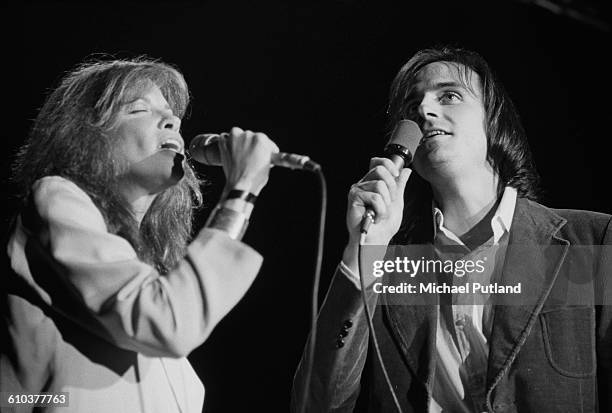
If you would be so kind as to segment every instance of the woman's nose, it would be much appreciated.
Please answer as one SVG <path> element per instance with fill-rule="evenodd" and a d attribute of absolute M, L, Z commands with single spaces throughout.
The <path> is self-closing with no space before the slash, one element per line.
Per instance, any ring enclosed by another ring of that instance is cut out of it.
<path fill-rule="evenodd" d="M 178 117 L 173 114 L 166 114 L 162 119 L 162 128 L 165 129 L 170 129 L 174 131 L 176 131 L 180 130 L 181 121 L 179 117 Z"/>

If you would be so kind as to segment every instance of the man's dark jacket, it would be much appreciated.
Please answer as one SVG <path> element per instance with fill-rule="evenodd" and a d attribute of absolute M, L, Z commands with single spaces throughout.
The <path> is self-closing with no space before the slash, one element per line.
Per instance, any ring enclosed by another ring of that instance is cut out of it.
<path fill-rule="evenodd" d="M 487 378 L 487 409 L 491 412 L 612 412 L 612 258 L 612 216 L 584 211 L 550 209 L 531 201 L 518 198 L 509 237 L 509 244 L 501 275 L 503 283 L 511 285 L 521 282 L 523 290 L 536 295 L 537 299 L 524 305 L 495 306 L 492 333 L 488 339 L 489 351 Z M 307 412 L 397 412 L 378 362 L 368 342 L 369 335 L 360 291 L 339 271 L 334 277 L 319 315 L 312 377 L 307 398 Z M 423 306 L 376 305 L 377 295 L 370 290 L 367 295 L 370 308 L 374 311 L 373 322 L 387 371 L 404 412 L 426 412 L 434 380 L 436 322 L 437 310 L 435 305 Z M 591 292 L 576 302 L 567 303 L 553 298 L 562 296 L 568 284 L 568 274 L 576 269 L 575 249 L 595 245 L 604 245 L 590 264 L 583 267 L 582 280 L 587 280 Z M 307 361 L 305 353 L 295 376 L 291 407 L 296 411 L 304 393 Z"/>

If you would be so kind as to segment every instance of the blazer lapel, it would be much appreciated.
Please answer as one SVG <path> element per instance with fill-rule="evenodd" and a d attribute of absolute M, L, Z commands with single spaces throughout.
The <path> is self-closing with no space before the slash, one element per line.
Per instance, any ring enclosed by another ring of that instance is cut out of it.
<path fill-rule="evenodd" d="M 435 348 L 437 317 L 437 307 L 440 298 L 436 295 L 430 296 L 424 295 L 425 299 L 432 301 L 428 304 L 408 305 L 383 305 L 384 315 L 388 320 L 390 333 L 401 351 L 401 356 L 412 372 L 426 387 L 431 394 L 435 363 Z M 431 207 L 428 212 L 415 230 L 406 239 L 400 240 L 403 245 L 431 245 L 433 237 L 433 218 L 431 214 Z M 383 304 L 388 302 L 383 294 Z"/>
<path fill-rule="evenodd" d="M 513 303 L 509 302 L 505 305 L 495 305 L 493 325 L 489 342 L 489 353 L 487 383 L 487 399 L 491 395 L 493 388 L 497 385 L 509 368 L 530 332 L 550 292 L 568 250 L 569 241 L 556 237 L 557 232 L 567 221 L 541 205 L 518 198 L 509 237 L 509 243 L 501 275 L 501 284 L 506 285 L 515 285 L 520 282 L 523 295 Z"/>
<path fill-rule="evenodd" d="M 415 305 L 411 306 L 393 305 L 384 307 L 389 322 L 391 333 L 401 350 L 402 356 L 414 375 L 431 391 L 433 377 L 435 358 L 436 310 L 436 305 Z"/>

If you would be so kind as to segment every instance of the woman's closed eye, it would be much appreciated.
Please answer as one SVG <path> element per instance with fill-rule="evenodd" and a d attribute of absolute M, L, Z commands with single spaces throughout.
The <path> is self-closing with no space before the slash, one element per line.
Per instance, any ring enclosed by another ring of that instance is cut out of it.
<path fill-rule="evenodd" d="M 132 114 L 135 113 L 147 112 L 149 110 L 147 107 L 140 105 L 139 106 L 135 106 L 128 108 L 128 113 Z"/>

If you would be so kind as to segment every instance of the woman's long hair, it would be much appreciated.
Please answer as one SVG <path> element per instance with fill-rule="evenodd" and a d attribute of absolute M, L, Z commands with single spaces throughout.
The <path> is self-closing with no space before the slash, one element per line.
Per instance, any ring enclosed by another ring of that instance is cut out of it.
<path fill-rule="evenodd" d="M 13 168 L 13 180 L 20 189 L 22 202 L 28 202 L 35 181 L 45 176 L 56 175 L 71 180 L 87 193 L 104 216 L 109 231 L 125 238 L 133 245 L 140 259 L 153 265 L 162 273 L 168 272 L 184 256 L 186 245 L 191 235 L 193 210 L 202 203 L 200 184 L 189 164 L 184 166 L 185 174 L 179 183 L 161 192 L 152 203 L 139 226 L 127 203 L 118 190 L 118 180 L 126 163 L 116 157 L 117 136 L 111 132 L 116 123 L 117 115 L 127 96 L 153 84 L 159 88 L 176 116 L 184 118 L 189 102 L 189 92 L 183 76 L 178 70 L 162 62 L 141 57 L 136 59 L 86 62 L 67 74 L 47 98 L 35 121 L 27 141 L 20 150 Z"/>
<path fill-rule="evenodd" d="M 470 70 L 479 75 L 482 90 L 483 102 L 485 112 L 485 129 L 488 145 L 487 151 L 488 161 L 499 177 L 498 195 L 502 194 L 504 186 L 514 187 L 518 191 L 518 196 L 535 200 L 537 196 L 539 177 L 535 168 L 525 133 L 518 113 L 509 96 L 485 60 L 477 53 L 462 48 L 443 47 L 420 50 L 400 69 L 391 86 L 388 112 L 389 116 L 388 129 L 391 130 L 401 119 L 410 119 L 409 95 L 417 74 L 428 64 L 441 61 L 455 63 L 464 69 L 463 80 L 468 82 Z M 395 240 L 397 242 L 407 242 L 409 233 L 415 230 L 419 217 L 431 216 L 431 206 L 432 194 L 430 185 L 415 172 L 411 177 L 408 187 L 402 227 Z M 431 227 L 430 221 L 423 225 Z"/>

